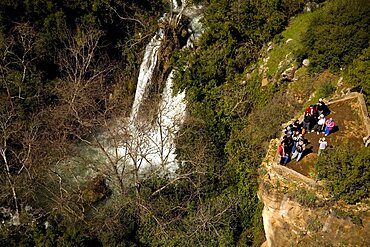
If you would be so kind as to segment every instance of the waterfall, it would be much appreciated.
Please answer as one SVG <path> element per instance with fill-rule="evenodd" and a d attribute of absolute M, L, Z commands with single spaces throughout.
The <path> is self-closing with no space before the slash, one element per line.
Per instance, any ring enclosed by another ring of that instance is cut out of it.
<path fill-rule="evenodd" d="M 63 179 L 73 184 L 82 181 L 86 182 L 97 176 L 104 176 L 111 189 L 115 192 L 123 186 L 133 186 L 139 188 L 141 182 L 151 176 L 164 175 L 175 178 L 178 165 L 176 158 L 174 141 L 185 116 L 186 105 L 184 101 L 185 91 L 174 96 L 172 88 L 174 71 L 169 71 L 169 76 L 163 80 L 163 88 L 159 96 L 159 102 L 150 109 L 152 115 L 147 118 L 147 105 L 150 92 L 153 87 L 152 82 L 157 84 L 158 80 L 153 80 L 153 76 L 158 74 L 156 70 L 160 61 L 158 55 L 162 44 L 165 38 L 164 30 L 159 30 L 146 46 L 142 62 L 140 66 L 136 90 L 132 108 L 129 116 L 110 120 L 104 123 L 104 128 L 92 135 L 92 139 L 82 141 L 79 155 L 66 160 L 55 166 L 57 174 L 63 174 Z M 182 16 L 187 16 L 191 21 L 189 27 L 190 36 L 186 46 L 189 47 L 200 35 L 202 31 L 200 20 L 200 8 L 185 6 L 183 1 L 181 6 L 176 5 L 171 14 L 165 14 L 160 20 L 172 25 L 178 25 Z"/>
<path fill-rule="evenodd" d="M 174 11 L 178 10 L 179 6 L 178 5 L 177 0 L 172 0 L 171 5 L 172 3 L 172 7 Z"/>
<path fill-rule="evenodd" d="M 66 161 L 64 166 L 60 166 L 60 173 L 67 174 L 72 168 L 76 167 L 76 174 L 81 178 L 88 179 L 103 173 L 107 178 L 112 188 L 118 188 L 124 184 L 128 185 L 139 184 L 144 179 L 155 174 L 175 176 L 178 165 L 176 158 L 174 141 L 185 116 L 186 105 L 184 101 L 185 91 L 173 96 L 173 79 L 174 71 L 169 71 L 168 77 L 164 79 L 160 95 L 155 96 L 159 101 L 148 100 L 152 96 L 150 91 L 157 86 L 151 84 L 159 82 L 153 78 L 157 74 L 160 60 L 159 53 L 165 39 L 165 30 L 159 30 L 145 47 L 143 59 L 140 66 L 135 95 L 130 114 L 127 118 L 112 119 L 101 132 L 95 134 L 92 141 L 85 141 L 88 145 L 82 149 L 80 156 Z M 165 14 L 159 21 L 172 25 L 178 25 L 184 15 L 190 19 L 189 31 L 190 36 L 186 46 L 190 47 L 202 31 L 198 8 L 185 8 L 182 1 L 182 5 L 172 4 L 175 8 L 171 14 Z M 156 105 L 147 105 L 156 101 Z M 78 164 L 87 164 L 82 166 Z"/>
<path fill-rule="evenodd" d="M 186 103 L 184 102 L 185 92 L 180 93 L 175 96 L 172 95 L 173 93 L 172 87 L 173 83 L 173 72 L 172 70 L 169 76 L 168 76 L 164 90 L 162 94 L 162 98 L 160 103 L 158 112 L 159 114 L 157 119 L 156 124 L 153 129 L 153 141 L 157 147 L 158 143 L 160 148 L 157 153 L 153 158 L 153 164 L 159 164 L 169 172 L 172 173 L 177 169 L 175 157 L 175 148 L 173 144 L 175 136 L 185 116 Z"/>
<path fill-rule="evenodd" d="M 164 35 L 162 30 L 158 30 L 160 31 L 152 38 L 150 42 L 146 47 L 143 60 L 140 67 L 139 74 L 136 91 L 134 100 L 130 117 L 131 123 L 135 123 L 141 103 L 145 95 L 146 90 L 152 78 L 153 73 L 158 59 L 158 49 L 159 49 Z"/>
<path fill-rule="evenodd" d="M 173 82 L 173 71 L 170 72 L 161 95 L 161 100 L 159 104 L 155 121 L 150 123 L 138 117 L 140 113 L 140 108 L 146 97 L 150 97 L 147 92 L 152 82 L 152 77 L 158 61 L 158 51 L 164 38 L 164 34 L 163 30 L 159 30 L 146 47 L 143 60 L 140 69 L 135 96 L 130 116 L 128 131 L 130 137 L 123 142 L 118 149 L 122 162 L 128 162 L 143 173 L 148 171 L 159 170 L 169 173 L 175 173 L 177 166 L 175 156 L 175 148 L 173 144 L 175 136 L 185 116 L 186 105 L 184 101 L 185 91 L 173 97 L 173 92 L 172 88 Z M 202 30 L 200 24 L 200 20 L 199 15 L 193 13 L 195 11 L 189 11 L 193 16 L 189 17 L 192 19 L 189 30 L 192 34 L 188 41 L 187 46 L 190 46 L 199 36 Z M 172 1 L 173 10 L 179 13 L 183 13 L 185 6 L 183 2 L 180 10 L 176 0 Z M 179 15 L 171 17 L 165 14 L 160 21 L 162 21 L 166 18 L 179 18 Z"/>
<path fill-rule="evenodd" d="M 173 70 L 168 77 L 164 88 L 162 94 L 161 100 L 158 107 L 158 116 L 154 123 L 142 122 L 138 119 L 134 122 L 130 122 L 129 130 L 130 132 L 130 141 L 126 140 L 118 150 L 121 157 L 127 157 L 130 153 L 129 160 L 123 159 L 133 165 L 143 173 L 150 171 L 160 170 L 166 173 L 174 173 L 177 168 L 175 156 L 175 149 L 173 142 L 176 134 L 185 116 L 186 105 L 184 101 L 185 93 L 183 92 L 175 96 L 172 96 Z M 137 100 L 138 104 L 143 101 L 145 94 L 142 94 L 142 90 L 136 90 L 140 95 Z M 133 115 L 136 109 L 132 108 Z M 151 82 L 148 79 L 148 84 Z M 142 87 L 147 87 L 147 85 Z"/>

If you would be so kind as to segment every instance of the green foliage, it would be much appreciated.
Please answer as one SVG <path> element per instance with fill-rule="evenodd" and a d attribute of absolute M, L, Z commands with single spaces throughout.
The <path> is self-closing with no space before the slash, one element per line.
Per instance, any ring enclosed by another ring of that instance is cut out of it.
<path fill-rule="evenodd" d="M 317 96 L 314 98 L 326 98 L 328 97 L 335 91 L 336 87 L 335 83 L 332 81 L 326 81 L 318 88 L 315 96 Z"/>
<path fill-rule="evenodd" d="M 244 230 L 241 234 L 240 238 L 237 244 L 237 246 L 258 246 L 265 241 L 265 232 L 263 227 L 262 216 L 261 218 L 263 208 L 264 206 L 262 202 L 259 202 L 254 213 L 250 224 L 253 227 L 245 227 Z"/>
<path fill-rule="evenodd" d="M 309 58 L 311 62 L 311 68 L 315 71 L 320 71 L 328 68 L 333 71 L 337 71 L 339 68 L 344 67 L 352 62 L 362 50 L 368 46 L 370 38 L 370 26 L 367 24 L 370 23 L 370 2 L 366 0 L 357 0 L 353 1 L 345 0 L 333 0 L 326 2 L 322 8 L 316 11 L 309 28 L 305 36 L 304 45 L 304 52 Z"/>
<path fill-rule="evenodd" d="M 368 80 L 370 77 L 370 47 L 366 48 L 362 52 L 353 62 L 348 68 L 345 74 L 345 78 L 352 86 L 356 88 L 364 94 L 368 108 L 369 110 L 370 108 L 370 84 Z"/>
<path fill-rule="evenodd" d="M 66 224 L 58 217 L 50 216 L 47 221 L 48 226 L 46 229 L 44 224 L 37 225 L 33 224 L 17 226 L 6 226 L 2 227 L 0 234 L 0 246 L 39 246 L 46 247 L 59 246 L 63 247 L 78 246 L 85 246 L 88 242 L 97 244 L 100 242 L 95 239 L 86 236 L 81 230 L 79 225 Z"/>
<path fill-rule="evenodd" d="M 301 55 L 299 51 L 303 50 L 303 38 L 309 26 L 311 20 L 314 13 L 309 12 L 307 13 L 303 13 L 296 16 L 289 22 L 289 26 L 281 33 L 274 37 L 274 47 L 269 53 L 270 58 L 267 63 L 268 71 L 268 75 L 271 76 L 275 75 L 278 72 L 279 64 L 286 59 L 287 54 L 290 54 L 290 58 L 296 57 L 297 62 L 301 63 L 303 59 L 298 55 Z M 288 39 L 290 41 L 287 43 Z"/>
<path fill-rule="evenodd" d="M 334 215 L 339 218 L 346 219 L 348 219 L 349 218 L 353 224 L 360 225 L 362 225 L 362 220 L 360 216 L 353 213 L 354 212 L 349 211 L 345 211 L 341 209 L 335 208 L 333 211 Z"/>
<path fill-rule="evenodd" d="M 37 232 L 34 234 L 35 244 L 37 246 L 43 246 L 47 247 L 56 246 L 66 247 L 73 246 L 84 246 L 83 241 L 83 239 L 81 233 L 72 226 L 67 227 L 69 228 L 61 229 L 61 231 L 58 229 L 47 229 L 46 232 Z"/>
<path fill-rule="evenodd" d="M 302 188 L 297 189 L 299 190 L 294 191 L 293 196 L 297 202 L 304 206 L 311 207 L 315 207 L 317 204 L 318 197 L 314 193 Z"/>
<path fill-rule="evenodd" d="M 316 163 L 315 167 L 320 179 L 327 179 L 329 183 L 329 188 L 335 199 L 342 199 L 348 203 L 352 204 L 358 202 L 362 199 L 368 197 L 369 193 L 370 179 L 370 149 L 365 147 L 359 148 L 355 148 L 352 146 L 345 143 L 344 144 L 335 149 L 328 149 L 324 155 L 320 156 Z"/>
<path fill-rule="evenodd" d="M 236 84 L 235 80 L 251 62 L 256 61 L 260 47 L 277 33 L 282 30 L 287 22 L 287 15 L 280 10 L 283 4 L 279 1 L 211 1 L 207 8 L 204 19 L 205 31 L 200 40 L 197 51 L 190 51 L 186 54 L 181 54 L 180 58 L 176 63 L 179 73 L 174 87 L 179 91 L 186 90 L 186 97 L 189 103 L 188 107 L 192 115 L 205 120 L 207 132 L 218 149 L 221 156 L 225 145 L 229 138 L 232 126 L 238 125 L 240 114 L 247 115 L 259 101 L 260 93 L 258 78 L 249 81 L 244 85 Z"/>
<path fill-rule="evenodd" d="M 323 227 L 323 225 L 321 221 L 319 219 L 309 218 L 309 220 L 307 222 L 307 229 L 310 231 L 316 232 L 320 231 Z"/>

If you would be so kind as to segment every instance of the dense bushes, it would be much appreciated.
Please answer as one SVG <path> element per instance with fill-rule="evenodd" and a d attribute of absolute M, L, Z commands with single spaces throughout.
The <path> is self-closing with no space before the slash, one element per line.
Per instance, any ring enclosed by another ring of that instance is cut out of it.
<path fill-rule="evenodd" d="M 319 179 L 327 179 L 329 183 L 329 187 L 334 197 L 338 199 L 342 199 L 348 203 L 355 203 L 368 196 L 369 195 L 370 181 L 370 149 L 364 147 L 359 149 L 345 143 L 343 145 L 335 149 L 328 149 L 324 154 L 320 156 L 315 166 Z"/>
<path fill-rule="evenodd" d="M 370 110 L 370 85 L 369 81 L 370 75 L 370 47 L 364 49 L 361 54 L 357 57 L 349 67 L 345 74 L 345 79 L 354 87 L 365 95 L 366 102 L 369 110 Z"/>
<path fill-rule="evenodd" d="M 204 15 L 204 21 L 205 31 L 200 40 L 197 49 L 189 50 L 187 54 L 181 54 L 175 65 L 179 71 L 175 85 L 178 91 L 186 90 L 186 95 L 189 110 L 194 117 L 198 117 L 205 120 L 206 128 L 213 141 L 222 153 L 224 146 L 228 140 L 233 126 L 250 113 L 254 106 L 265 102 L 268 97 L 260 88 L 259 78 L 254 78 L 243 85 L 238 84 L 238 80 L 244 80 L 245 74 L 245 69 L 258 59 L 261 47 L 284 29 L 288 21 L 288 17 L 299 10 L 299 4 L 293 11 L 287 7 L 296 5 L 279 1 L 228 1 L 211 1 Z M 290 10 L 286 12 L 281 10 L 286 8 Z"/>
<path fill-rule="evenodd" d="M 94 246 L 100 246 L 99 241 L 91 237 L 84 236 L 80 226 L 78 225 L 64 225 L 60 218 L 54 215 L 48 217 L 47 225 L 38 225 L 34 222 L 18 226 L 8 226 L 7 228 L 3 227 L 0 231 L 0 246 L 16 247 L 17 246 L 80 246 L 78 247 L 87 246 L 91 246 L 88 244 L 94 244 Z"/>
<path fill-rule="evenodd" d="M 320 71 L 328 68 L 333 71 L 339 70 L 339 68 L 344 67 L 351 63 L 361 51 L 363 49 L 368 47 L 370 36 L 370 26 L 367 24 L 370 23 L 370 2 L 366 0 L 357 0 L 353 1 L 345 0 L 332 0 L 326 2 L 323 7 L 316 12 L 304 39 L 305 53 L 309 58 L 311 62 L 311 68 L 315 71 Z"/>

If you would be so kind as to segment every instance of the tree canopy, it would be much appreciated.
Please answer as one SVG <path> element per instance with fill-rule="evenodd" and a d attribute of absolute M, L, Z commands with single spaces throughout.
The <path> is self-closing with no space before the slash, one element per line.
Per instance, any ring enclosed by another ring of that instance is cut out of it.
<path fill-rule="evenodd" d="M 350 64 L 362 50 L 368 47 L 370 39 L 369 34 L 370 31 L 368 23 L 370 22 L 370 5 L 369 1 L 363 0 L 358 0 L 351 2 L 344 0 L 332 0 L 324 3 L 324 6 L 318 10 L 314 17 L 306 34 L 304 43 L 306 55 L 310 58 L 311 66 L 315 72 L 325 69 L 329 69 L 333 71 L 337 71 L 341 68 L 343 68 Z"/>

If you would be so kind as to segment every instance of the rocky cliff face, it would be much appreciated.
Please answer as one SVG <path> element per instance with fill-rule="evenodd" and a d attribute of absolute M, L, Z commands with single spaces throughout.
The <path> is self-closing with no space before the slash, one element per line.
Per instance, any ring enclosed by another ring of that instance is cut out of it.
<path fill-rule="evenodd" d="M 260 186 L 258 194 L 260 199 L 264 203 L 263 218 L 264 227 L 267 241 L 262 245 L 272 247 L 279 246 L 370 246 L 370 224 L 369 203 L 365 203 L 353 205 L 348 205 L 342 202 L 334 201 L 325 190 L 324 185 L 306 177 L 288 168 L 278 165 L 274 162 L 275 152 L 274 148 L 279 140 L 272 140 L 269 157 L 263 164 L 261 173 L 266 175 L 261 176 Z"/>

